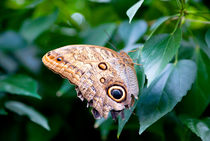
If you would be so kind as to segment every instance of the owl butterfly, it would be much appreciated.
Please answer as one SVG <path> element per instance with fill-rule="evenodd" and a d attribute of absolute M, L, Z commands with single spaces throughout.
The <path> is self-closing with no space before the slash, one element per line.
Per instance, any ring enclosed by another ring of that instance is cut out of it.
<path fill-rule="evenodd" d="M 121 115 L 123 119 L 123 110 L 132 106 L 134 102 L 134 100 L 138 98 L 138 93 L 139 91 L 137 79 L 133 61 L 125 52 L 118 53 L 108 48 L 92 45 L 70 45 L 68 46 L 62 47 L 48 52 L 47 54 L 43 56 L 42 61 L 48 68 L 56 73 L 60 74 L 63 78 L 67 78 L 72 84 L 76 85 L 77 96 L 83 101 L 85 99 L 87 100 L 88 106 L 93 107 L 92 112 L 95 118 L 100 118 L 102 117 L 107 118 L 110 111 L 113 118 L 116 119 L 118 115 Z"/>

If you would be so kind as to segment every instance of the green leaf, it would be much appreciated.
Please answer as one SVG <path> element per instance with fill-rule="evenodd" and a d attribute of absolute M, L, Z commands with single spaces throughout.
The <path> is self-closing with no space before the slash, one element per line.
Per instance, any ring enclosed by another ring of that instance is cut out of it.
<path fill-rule="evenodd" d="M 50 128 L 48 124 L 48 122 L 46 118 L 31 107 L 28 106 L 20 102 L 16 101 L 9 101 L 5 103 L 5 107 L 10 110 L 18 114 L 19 115 L 24 115 L 28 116 L 30 120 L 39 125 L 48 130 L 50 130 Z"/>
<path fill-rule="evenodd" d="M 18 68 L 18 62 L 17 64 L 16 60 L 14 60 L 11 56 L 4 52 L 1 52 L 0 50 L 0 65 L 2 68 L 3 69 L 7 72 L 10 73 L 14 73 Z"/>
<path fill-rule="evenodd" d="M 188 116 L 181 116 L 180 118 L 183 123 L 194 133 L 199 137 L 203 140 L 201 141 L 209 141 L 210 137 L 210 119 L 209 117 L 202 120 L 196 119 L 197 118 L 192 118 Z"/>
<path fill-rule="evenodd" d="M 137 20 L 139 21 L 136 21 L 130 24 L 126 21 L 122 22 L 119 27 L 118 32 L 121 37 L 125 43 L 127 47 L 128 46 L 131 45 L 137 42 L 140 37 L 146 32 L 147 28 L 147 24 L 146 22 L 142 20 Z M 142 30 L 139 30 L 140 29 Z"/>
<path fill-rule="evenodd" d="M 153 81 L 149 87 L 144 89 L 141 96 L 140 97 L 139 103 L 137 106 L 138 110 L 137 113 L 139 117 L 140 124 L 140 128 L 139 133 L 140 134 L 144 131 L 151 125 L 162 117 L 173 109 L 177 103 L 181 101 L 182 97 L 186 95 L 188 90 L 192 87 L 191 86 L 195 79 L 196 73 L 196 66 L 194 62 L 190 60 L 180 60 L 176 65 L 174 64 L 168 64 L 167 66 L 161 74 Z"/>
<path fill-rule="evenodd" d="M 173 16 L 164 16 L 166 17 L 162 17 L 156 20 L 154 24 L 151 26 L 150 30 L 152 31 L 148 37 L 147 40 L 150 39 L 150 38 L 158 28 L 158 27 L 170 18 Z"/>
<path fill-rule="evenodd" d="M 205 38 L 208 48 L 210 48 L 210 29 L 206 32 L 205 37 Z"/>
<path fill-rule="evenodd" d="M 24 75 L 12 75 L 14 76 L 3 77 L 5 78 L 0 78 L 0 92 L 7 92 L 13 94 L 28 96 L 29 96 L 40 99 L 42 98 L 37 94 L 37 85 L 36 81 L 35 81 L 29 77 Z"/>
<path fill-rule="evenodd" d="M 101 119 L 97 119 L 94 124 L 94 128 L 96 128 L 101 127 L 99 126 L 107 120 L 104 118 L 99 118 Z M 110 118 L 109 116 L 108 118 Z"/>
<path fill-rule="evenodd" d="M 39 51 L 38 49 L 34 47 L 29 47 L 29 46 L 26 48 L 20 49 L 15 52 L 14 51 L 14 56 L 18 59 L 19 63 L 20 63 L 29 70 L 34 73 L 38 74 L 40 72 L 41 64 L 42 66 L 40 59 L 41 58 L 37 55 Z"/>
<path fill-rule="evenodd" d="M 183 100 L 182 103 L 180 103 L 177 110 L 182 113 L 187 114 L 194 117 L 199 117 L 205 110 L 209 104 L 210 100 L 210 86 L 209 88 L 210 80 L 210 60 L 208 57 L 201 49 L 197 48 L 195 53 L 196 57 L 197 71 L 196 79 L 191 91 L 190 92 Z"/>
<path fill-rule="evenodd" d="M 198 32 L 195 37 L 196 41 L 194 44 L 195 44 L 197 48 L 200 48 L 206 53 L 210 60 L 210 47 L 208 43 L 208 36 L 210 36 L 210 35 L 207 34 L 210 34 L 210 30 L 206 32 L 205 36 L 201 33 Z"/>
<path fill-rule="evenodd" d="M 38 5 L 44 1 L 45 0 L 35 0 L 33 1 L 29 4 L 25 7 L 27 8 L 34 8 Z"/>
<path fill-rule="evenodd" d="M 50 27 L 55 21 L 57 19 L 58 11 L 55 12 L 50 15 L 42 17 L 40 17 L 36 19 L 29 19 L 25 21 L 24 22 L 20 30 L 20 34 L 29 42 L 33 42 L 39 35 L 45 31 L 50 28 Z"/>
<path fill-rule="evenodd" d="M 56 93 L 57 96 L 61 96 L 73 89 L 75 89 L 74 85 L 69 82 L 69 80 L 65 79 L 63 82 L 63 83 L 61 87 Z M 72 94 L 69 95 L 74 96 Z"/>
<path fill-rule="evenodd" d="M 129 18 L 129 22 L 130 24 L 132 20 L 138 10 L 141 6 L 144 1 L 145 0 L 140 0 L 136 3 L 126 11 L 126 14 Z"/>
<path fill-rule="evenodd" d="M 109 133 L 112 125 L 113 123 L 113 121 L 111 117 L 108 118 L 108 119 L 103 122 L 99 128 L 100 128 L 101 136 L 102 136 L 102 140 L 106 140 Z"/>
<path fill-rule="evenodd" d="M 178 29 L 175 33 L 171 35 L 167 34 L 163 34 L 151 37 L 145 44 L 142 53 L 142 59 L 144 70 L 148 80 L 148 87 L 154 79 L 158 76 L 168 63 L 173 57 L 176 53 L 180 45 L 181 40 L 182 38 L 182 34 L 180 29 Z"/>
<path fill-rule="evenodd" d="M 136 107 L 137 103 L 137 101 L 135 101 L 134 105 L 132 105 L 134 106 L 129 109 L 125 109 L 124 112 L 124 119 L 122 119 L 119 115 L 118 121 L 118 125 L 117 138 L 119 139 L 121 133 L 125 125 L 128 121 L 133 112 Z"/>
<path fill-rule="evenodd" d="M 125 116 L 123 120 L 120 116 L 118 119 L 118 128 L 117 137 L 119 138 L 120 135 L 125 125 L 129 119 L 133 112 L 136 107 L 137 103 L 137 101 L 135 101 L 134 105 L 130 109 L 126 109 L 124 110 L 124 114 Z M 137 74 L 138 83 L 140 91 L 139 96 L 143 88 L 145 80 L 145 75 L 143 69 L 144 68 L 140 65 L 139 67 L 139 65 L 135 65 L 135 69 Z M 141 52 L 141 48 L 137 48 L 135 52 L 130 52 L 129 55 L 133 60 L 136 60 L 135 63 L 140 64 L 141 64 L 141 57 L 140 59 Z"/>
<path fill-rule="evenodd" d="M 105 46 L 105 45 L 109 39 L 111 37 L 113 33 L 116 28 L 116 24 L 112 23 L 106 23 L 108 24 L 104 24 L 94 28 L 88 30 L 84 32 L 83 32 L 81 36 L 82 36 L 84 40 L 83 43 L 86 44 L 92 44 L 101 46 Z"/>
<path fill-rule="evenodd" d="M 9 51 L 15 51 L 13 50 L 21 48 L 26 47 L 26 43 L 24 39 L 21 36 L 21 35 L 13 31 L 7 31 L 5 32 L 0 34 L 0 50 Z"/>
<path fill-rule="evenodd" d="M 113 123 L 113 118 L 112 120 L 110 113 L 107 119 L 102 118 L 95 121 L 94 128 L 96 128 L 100 127 L 100 130 L 103 141 L 104 139 L 105 141 L 110 131 L 110 129 Z"/>

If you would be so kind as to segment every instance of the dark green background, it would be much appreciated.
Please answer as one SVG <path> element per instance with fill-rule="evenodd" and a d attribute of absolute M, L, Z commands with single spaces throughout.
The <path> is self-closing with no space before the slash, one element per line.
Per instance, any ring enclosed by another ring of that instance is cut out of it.
<path fill-rule="evenodd" d="M 180 13 L 180 9 L 175 0 L 171 1 L 145 0 L 143 4 L 134 17 L 133 21 L 129 25 L 126 11 L 138 0 L 110 0 L 106 3 L 98 2 L 93 2 L 86 0 L 1 0 L 0 3 L 0 141 L 24 141 L 73 140 L 117 140 L 118 122 L 109 119 L 102 124 L 99 128 L 94 128 L 95 120 L 90 112 L 90 108 L 86 108 L 86 102 L 82 102 L 76 97 L 76 93 L 73 86 L 70 85 L 59 76 L 50 71 L 42 64 L 41 59 L 44 54 L 50 50 L 66 45 L 75 44 L 92 44 L 109 47 L 118 51 L 123 48 L 127 51 L 136 48 L 141 47 L 146 41 L 145 48 L 155 49 L 150 45 L 159 42 L 159 34 L 165 34 L 163 39 L 167 41 L 175 27 L 177 19 L 170 18 L 159 26 L 152 36 L 151 40 L 147 40 L 152 31 L 151 26 L 159 20 L 157 19 L 167 16 L 173 16 Z M 179 26 L 182 33 L 182 39 L 180 42 L 177 36 L 171 43 L 172 47 L 175 42 L 179 43 L 175 50 L 168 50 L 168 55 L 165 59 L 165 66 L 160 69 L 161 71 L 169 62 L 173 63 L 177 61 L 174 57 L 179 47 L 178 57 L 178 61 L 182 59 L 189 59 L 195 63 L 197 67 L 196 75 L 190 76 L 196 79 L 187 82 L 190 88 L 184 88 L 182 97 L 187 94 L 180 103 L 173 99 L 175 103 L 176 107 L 166 105 L 167 109 L 174 109 L 166 112 L 162 118 L 151 125 L 143 134 L 139 135 L 139 119 L 141 119 L 141 111 L 148 111 L 154 105 L 147 107 L 153 98 L 149 95 L 147 99 L 144 97 L 148 90 L 145 89 L 141 98 L 146 100 L 136 105 L 138 110 L 131 114 L 131 117 L 120 135 L 120 140 L 166 140 L 175 141 L 200 140 L 199 135 L 199 131 L 195 131 L 189 127 L 190 124 L 188 119 L 194 119 L 192 123 L 201 122 L 205 122 L 210 130 L 209 110 L 210 94 L 210 63 L 209 30 L 210 18 L 209 7 L 206 0 L 191 0 L 185 3 L 185 18 Z M 5 104 L 9 101 L 18 101 L 32 107 L 47 119 L 51 130 L 49 131 L 33 122 L 26 116 L 21 116 L 16 114 L 17 111 L 12 112 Z M 138 73 L 140 86 L 146 86 L 148 80 L 144 79 L 143 67 L 136 67 Z M 138 52 L 131 55 L 135 62 L 140 63 L 141 53 Z M 18 93 L 17 87 L 25 88 L 32 96 L 28 96 L 21 92 Z M 71 17 L 74 13 L 79 13 L 83 17 L 82 22 Z M 160 50 L 166 46 L 162 45 L 156 47 L 159 52 L 159 56 L 162 56 Z M 147 52 L 143 48 L 143 60 L 145 55 L 152 52 Z M 146 103 L 145 110 L 140 109 L 143 103 Z M 148 63 L 143 66 L 150 66 L 151 57 Z M 155 81 L 161 80 L 161 76 L 158 76 Z M 149 69 L 145 68 L 146 76 Z M 158 115 L 152 109 L 151 113 Z M 210 132 L 205 135 L 210 137 Z M 18 74 L 22 75 L 15 79 Z M 117 50 L 111 45 L 112 43 L 117 49 Z M 36 98 L 40 95 L 42 99 Z M 12 85 L 12 88 L 6 89 Z M 157 59 L 158 55 L 153 58 Z M 28 77 L 30 82 L 27 81 Z"/>

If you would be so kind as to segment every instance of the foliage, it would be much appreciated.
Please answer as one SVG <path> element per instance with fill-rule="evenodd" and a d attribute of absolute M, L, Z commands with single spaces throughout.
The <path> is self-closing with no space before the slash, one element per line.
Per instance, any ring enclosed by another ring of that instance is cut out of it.
<path fill-rule="evenodd" d="M 170 0 L 166 1 L 148 0 L 72 0 L 61 1 L 57 0 L 0 0 L 0 103 L 0 140 L 37 140 L 41 141 L 54 140 L 80 140 L 90 138 L 106 140 L 119 138 L 121 140 L 179 140 L 183 141 L 198 140 L 208 141 L 210 136 L 210 117 L 209 113 L 210 93 L 210 14 L 207 0 Z M 126 109 L 124 119 L 118 118 L 118 121 L 113 121 L 110 116 L 107 120 L 103 119 L 95 121 L 85 103 L 76 98 L 76 93 L 73 85 L 55 74 L 42 65 L 41 58 L 47 51 L 69 44 L 91 44 L 109 47 L 117 51 L 122 50 L 129 53 L 134 62 L 140 90 L 139 98 L 131 109 Z"/>

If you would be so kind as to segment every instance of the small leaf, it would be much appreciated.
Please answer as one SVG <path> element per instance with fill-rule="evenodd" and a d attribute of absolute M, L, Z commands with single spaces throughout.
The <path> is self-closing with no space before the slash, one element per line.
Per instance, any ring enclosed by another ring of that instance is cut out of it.
<path fill-rule="evenodd" d="M 145 44 L 142 53 L 142 59 L 144 70 L 148 80 L 148 87 L 154 79 L 158 76 L 168 63 L 173 57 L 177 51 L 180 45 L 181 40 L 182 36 L 181 31 L 179 28 L 173 35 L 163 34 L 151 37 Z"/>
<path fill-rule="evenodd" d="M 37 94 L 36 90 L 37 92 L 37 85 L 36 81 L 35 81 L 29 77 L 24 75 L 14 75 L 12 76 L 7 77 L 3 78 L 0 78 L 0 92 L 7 92 L 13 94 L 28 96 L 34 97 L 40 99 L 42 98 Z"/>
<path fill-rule="evenodd" d="M 39 35 L 48 29 L 49 29 L 49 28 L 55 21 L 57 17 L 58 13 L 57 11 L 52 14 L 48 16 L 42 17 L 40 17 L 36 19 L 29 19 L 25 21 L 24 22 L 20 30 L 21 35 L 29 42 L 33 42 Z"/>
<path fill-rule="evenodd" d="M 83 32 L 81 36 L 82 36 L 84 40 L 83 43 L 86 44 L 92 44 L 101 46 L 105 46 L 105 45 L 109 39 L 112 35 L 114 31 L 116 28 L 116 24 L 112 23 L 107 23 L 109 24 L 104 24 L 94 28 L 88 30 L 84 32 Z"/>
<path fill-rule="evenodd" d="M 106 140 L 109 133 L 112 125 L 113 123 L 113 121 L 111 117 L 108 118 L 108 119 L 103 122 L 99 128 L 100 128 L 101 136 L 102 136 L 102 140 Z"/>
<path fill-rule="evenodd" d="M 194 133 L 199 137 L 203 140 L 201 141 L 209 141 L 210 137 L 210 119 L 209 117 L 202 120 L 197 120 L 199 119 L 192 118 L 188 116 L 181 116 L 180 118 L 183 123 Z"/>
<path fill-rule="evenodd" d="M 210 48 L 210 29 L 206 32 L 205 37 L 205 38 L 208 48 Z"/>
<path fill-rule="evenodd" d="M 120 135 L 125 125 L 129 119 L 133 112 L 136 107 L 138 101 L 135 101 L 134 106 L 129 109 L 124 110 L 124 114 L 125 116 L 123 120 L 120 116 L 118 119 L 118 128 L 117 137 L 119 138 Z M 139 96 L 143 88 L 145 80 L 145 75 L 143 69 L 144 68 L 140 65 L 139 67 L 139 65 L 135 65 L 135 69 L 137 74 L 139 89 L 140 89 Z M 137 48 L 135 52 L 130 52 L 129 55 L 134 61 L 135 59 L 135 63 L 140 64 L 141 62 L 141 57 L 140 59 L 141 52 L 141 48 Z"/>
<path fill-rule="evenodd" d="M 9 101 L 5 103 L 5 107 L 10 110 L 18 114 L 19 115 L 24 115 L 28 116 L 30 120 L 39 125 L 48 130 L 50 130 L 50 128 L 48 124 L 48 122 L 46 118 L 31 107 L 28 106 L 20 102 L 16 101 Z"/>
<path fill-rule="evenodd" d="M 127 45 L 125 46 L 131 45 L 137 42 L 140 37 L 146 32 L 147 28 L 147 24 L 146 22 L 142 20 L 137 20 L 139 21 L 136 21 L 130 24 L 126 21 L 122 22 L 119 27 L 118 32 L 121 37 L 125 43 Z M 139 30 L 140 29 L 142 30 Z"/>
<path fill-rule="evenodd" d="M 140 128 L 139 133 L 140 134 L 144 131 L 151 125 L 173 109 L 177 103 L 181 101 L 182 97 L 186 95 L 188 90 L 192 87 L 191 86 L 195 79 L 196 73 L 196 66 L 194 62 L 190 60 L 180 60 L 176 65 L 172 64 L 167 65 L 167 66 L 161 74 L 153 81 L 149 87 L 144 89 L 142 94 L 140 97 L 139 104 L 137 105 L 140 124 Z"/>
<path fill-rule="evenodd" d="M 28 46 L 27 48 L 20 49 L 15 52 L 14 53 L 15 56 L 21 64 L 31 71 L 31 72 L 35 73 L 39 73 L 40 72 L 41 64 L 40 57 L 37 56 L 39 55 L 37 55 L 39 51 L 36 47 L 33 46 L 31 47 Z"/>
<path fill-rule="evenodd" d="M 136 3 L 126 11 L 126 14 L 129 18 L 129 22 L 130 24 L 134 16 L 138 10 L 141 6 L 144 1 L 145 0 L 140 0 Z"/>
<path fill-rule="evenodd" d="M 18 64 L 12 57 L 7 54 L 8 53 L 2 52 L 0 50 L 0 65 L 6 72 L 10 73 L 14 73 L 18 68 Z"/>
<path fill-rule="evenodd" d="M 26 47 L 26 42 L 22 37 L 21 35 L 13 31 L 7 31 L 5 32 L 0 34 L 0 50 L 11 51 L 15 51 L 13 50 L 21 48 Z"/>
<path fill-rule="evenodd" d="M 137 103 L 137 101 L 136 101 L 133 106 L 134 107 L 132 107 L 129 109 L 125 109 L 124 112 L 124 116 L 125 116 L 123 120 L 119 115 L 118 121 L 118 125 L 117 138 L 119 139 L 121 133 L 125 125 L 128 121 L 133 112 L 136 107 Z"/>
<path fill-rule="evenodd" d="M 94 128 L 97 128 L 107 120 L 104 118 L 99 118 L 101 119 L 97 119 L 94 124 Z"/>

